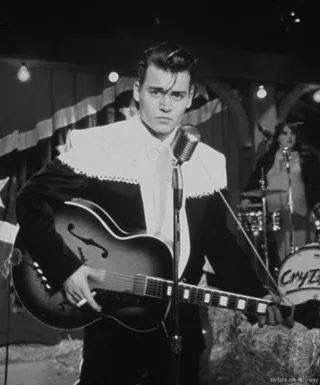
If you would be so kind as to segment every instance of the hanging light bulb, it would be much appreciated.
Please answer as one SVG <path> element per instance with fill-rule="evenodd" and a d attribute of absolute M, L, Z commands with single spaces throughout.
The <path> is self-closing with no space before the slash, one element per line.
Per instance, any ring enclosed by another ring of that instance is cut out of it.
<path fill-rule="evenodd" d="M 31 75 L 25 63 L 22 63 L 17 73 L 17 77 L 21 82 L 25 82 L 28 81 L 31 77 Z"/>
<path fill-rule="evenodd" d="M 111 72 L 110 72 L 108 76 L 108 80 L 113 83 L 116 83 L 119 79 L 119 74 L 117 72 L 113 71 Z"/>
<path fill-rule="evenodd" d="M 259 85 L 258 89 L 256 94 L 259 99 L 262 99 L 266 97 L 267 96 L 267 92 L 263 85 Z"/>
<path fill-rule="evenodd" d="M 317 90 L 313 93 L 312 97 L 314 101 L 314 102 L 319 103 L 320 103 L 320 89 Z"/>

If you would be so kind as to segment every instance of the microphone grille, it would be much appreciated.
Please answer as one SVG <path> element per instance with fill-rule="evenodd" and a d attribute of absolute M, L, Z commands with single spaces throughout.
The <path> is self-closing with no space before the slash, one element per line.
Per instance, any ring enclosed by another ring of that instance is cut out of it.
<path fill-rule="evenodd" d="M 189 160 L 196 146 L 201 139 L 200 131 L 194 126 L 190 124 L 186 124 L 181 126 L 176 135 L 173 142 L 173 152 L 175 157 L 179 163 L 182 163 Z"/>

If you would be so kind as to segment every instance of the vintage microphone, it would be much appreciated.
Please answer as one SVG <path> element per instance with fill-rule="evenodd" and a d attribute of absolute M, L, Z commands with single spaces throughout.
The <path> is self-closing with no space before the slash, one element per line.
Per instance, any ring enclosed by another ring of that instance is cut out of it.
<path fill-rule="evenodd" d="M 183 124 L 177 131 L 175 135 L 171 144 L 172 151 L 174 158 L 174 169 L 178 170 L 173 174 L 173 188 L 176 192 L 174 195 L 174 201 L 176 204 L 176 206 L 181 208 L 182 202 L 182 192 L 183 188 L 182 183 L 181 169 L 180 168 L 181 164 L 191 159 L 191 157 L 197 145 L 200 141 L 201 137 L 199 130 L 194 126 L 190 124 Z"/>
<path fill-rule="evenodd" d="M 285 161 L 285 165 L 287 172 L 290 172 L 290 160 L 289 147 L 284 147 L 282 150 L 283 156 Z"/>
<path fill-rule="evenodd" d="M 173 329 L 170 341 L 170 345 L 173 358 L 173 384 L 179 385 L 180 375 L 180 365 L 182 344 L 179 325 L 179 302 L 178 269 L 181 249 L 180 212 L 182 206 L 183 196 L 183 181 L 181 169 L 181 165 L 190 159 L 195 149 L 201 138 L 200 133 L 197 128 L 190 124 L 185 124 L 178 129 L 171 144 L 171 147 L 174 158 L 174 163 L 172 175 L 173 203 L 173 279 L 172 302 L 171 312 L 173 321 Z"/>
<path fill-rule="evenodd" d="M 184 162 L 189 161 L 197 145 L 201 139 L 200 131 L 194 126 L 190 124 L 184 124 L 178 129 L 174 138 L 173 139 L 171 147 L 172 147 L 173 154 L 178 164 L 182 164 Z"/>

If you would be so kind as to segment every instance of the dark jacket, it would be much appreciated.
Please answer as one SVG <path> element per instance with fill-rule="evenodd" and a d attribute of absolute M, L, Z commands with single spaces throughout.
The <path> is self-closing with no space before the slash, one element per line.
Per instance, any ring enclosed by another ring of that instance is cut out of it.
<path fill-rule="evenodd" d="M 75 134 L 73 141 L 74 148 L 67 153 L 62 155 L 30 179 L 20 192 L 17 201 L 17 215 L 24 241 L 32 254 L 38 261 L 53 287 L 59 287 L 81 264 L 79 260 L 68 248 L 54 228 L 54 211 L 70 198 L 82 198 L 92 201 L 102 207 L 124 229 L 131 231 L 146 229 L 141 187 L 138 176 L 138 160 L 145 144 L 150 142 L 150 135 L 136 118 L 106 126 L 85 130 Z M 224 204 L 218 192 L 226 188 L 226 173 L 224 156 L 201 142 L 190 160 L 182 165 L 184 177 L 184 193 L 186 197 L 186 213 L 189 230 L 190 246 L 190 256 L 183 275 L 187 282 L 197 284 L 202 274 L 205 254 L 212 265 L 222 289 L 245 294 L 262 295 L 264 291 L 255 274 L 251 269 L 247 258 L 238 246 L 234 237 L 227 228 Z"/>

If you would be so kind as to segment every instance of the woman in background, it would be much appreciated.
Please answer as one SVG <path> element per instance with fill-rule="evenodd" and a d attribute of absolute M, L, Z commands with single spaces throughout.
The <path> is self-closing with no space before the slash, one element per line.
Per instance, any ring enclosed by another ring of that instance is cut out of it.
<path fill-rule="evenodd" d="M 263 175 L 266 189 L 279 191 L 274 193 L 272 191 L 266 195 L 268 212 L 280 211 L 280 219 L 281 229 L 275 233 L 277 243 L 279 262 L 281 263 L 287 255 L 291 253 L 290 234 L 291 226 L 289 200 L 289 180 L 291 180 L 293 213 L 292 218 L 294 247 L 298 248 L 302 247 L 307 243 L 314 241 L 314 227 L 312 219 L 312 210 L 316 203 L 320 201 L 320 163 L 317 155 L 309 148 L 301 142 L 300 135 L 297 124 L 290 124 L 285 122 L 281 122 L 276 126 L 274 136 L 268 152 L 259 159 L 254 171 L 250 177 L 246 187 L 246 191 L 260 188 L 260 180 Z M 288 159 L 289 161 L 289 175 L 288 172 Z"/>
<path fill-rule="evenodd" d="M 315 229 L 312 217 L 313 209 L 320 200 L 320 164 L 318 156 L 307 146 L 302 143 L 297 123 L 290 124 L 285 122 L 277 124 L 271 144 L 267 153 L 258 159 L 256 166 L 246 185 L 245 191 L 261 189 L 261 179 L 263 178 L 266 190 L 267 213 L 280 212 L 280 230 L 273 232 L 270 238 L 270 255 L 273 267 L 279 267 L 286 257 L 297 249 L 315 241 Z M 241 205 L 244 209 L 250 201 L 246 199 L 242 201 Z M 291 184 L 292 198 L 290 206 L 289 191 L 289 184 Z M 310 317 L 306 313 L 303 317 L 310 321 Z M 271 244 L 274 237 L 275 245 Z M 319 324 L 319 315 L 316 320 Z"/>

